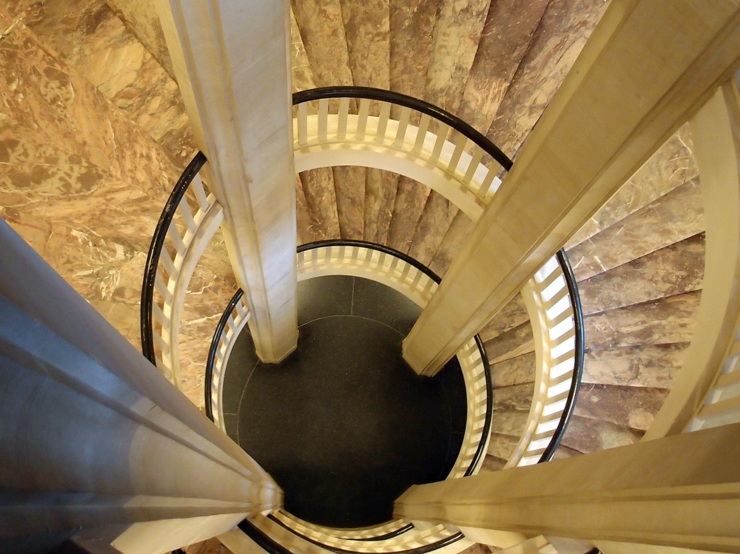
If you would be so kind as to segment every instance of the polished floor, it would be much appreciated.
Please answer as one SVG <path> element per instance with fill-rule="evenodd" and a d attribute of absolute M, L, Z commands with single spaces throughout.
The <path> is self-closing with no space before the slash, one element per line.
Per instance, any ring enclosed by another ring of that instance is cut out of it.
<path fill-rule="evenodd" d="M 464 431 L 466 406 L 463 379 L 455 359 L 433 379 L 417 377 L 401 359 L 401 341 L 419 315 L 419 308 L 395 291 L 374 282 L 354 277 L 322 277 L 299 283 L 299 349 L 279 365 L 264 365 L 256 358 L 251 338 L 247 330 L 240 336 L 231 355 L 224 382 L 224 409 L 227 432 L 275 478 L 285 492 L 285 507 L 291 513 L 310 522 L 336 527 L 362 527 L 390 520 L 393 500 L 411 485 L 444 479 L 457 457 Z"/>

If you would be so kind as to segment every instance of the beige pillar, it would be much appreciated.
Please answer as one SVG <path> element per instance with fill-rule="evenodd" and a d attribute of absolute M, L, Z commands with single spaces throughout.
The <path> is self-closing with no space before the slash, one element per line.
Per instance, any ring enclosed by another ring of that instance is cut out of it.
<path fill-rule="evenodd" d="M 0 404 L 0 538 L 29 541 L 17 551 L 33 550 L 34 541 L 63 536 L 80 531 L 100 534 L 101 527 L 114 529 L 116 534 L 104 533 L 122 552 L 161 552 L 223 533 L 246 515 L 281 506 L 282 491 L 254 460 L 209 421 L 26 244 L 4 221 L 0 222 Z"/>
<path fill-rule="evenodd" d="M 735 2 L 707 2 L 703 0 L 626 0 L 612 2 L 558 93 L 528 139 L 508 176 L 479 221 L 472 235 L 404 343 L 404 358 L 420 374 L 433 375 L 469 338 L 491 319 L 549 257 L 557 251 L 587 220 L 693 112 L 703 104 L 718 84 L 725 81 L 737 65 L 740 48 L 740 6 Z"/>
<path fill-rule="evenodd" d="M 245 292 L 251 315 L 249 325 L 259 357 L 265 362 L 279 362 L 295 349 L 297 340 L 296 275 L 296 232 L 291 100 L 290 96 L 289 7 L 287 0 L 265 0 L 242 2 L 219 0 L 157 0 L 158 9 L 178 80 L 198 146 L 207 155 L 206 178 L 224 210 L 225 222 L 222 226 L 228 251 L 238 284 Z"/>
<path fill-rule="evenodd" d="M 641 543 L 730 552 L 740 552 L 740 423 L 607 450 L 564 460 L 413 487 L 400 497 L 395 505 L 394 514 L 399 517 L 452 524 L 457 526 L 518 532 L 527 535 L 543 535 L 582 539 Z"/>

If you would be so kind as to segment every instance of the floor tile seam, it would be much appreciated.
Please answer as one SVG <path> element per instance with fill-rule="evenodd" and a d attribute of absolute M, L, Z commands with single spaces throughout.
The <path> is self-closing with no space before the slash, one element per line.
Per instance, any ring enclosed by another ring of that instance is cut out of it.
<path fill-rule="evenodd" d="M 241 442 L 240 441 L 240 425 L 241 417 L 238 416 L 242 413 L 242 405 L 247 387 L 257 367 L 261 363 L 258 359 L 253 366 L 245 383 L 242 389 L 238 406 L 236 417 L 236 431 L 237 443 Z M 228 364 L 227 367 L 228 370 Z"/>
<path fill-rule="evenodd" d="M 406 336 L 402 332 L 384 322 L 364 316 L 347 314 L 336 314 L 334 315 L 323 316 L 304 323 L 299 326 L 299 329 L 304 326 L 308 324 L 327 319 L 341 317 L 350 317 L 372 322 L 377 323 L 386 327 L 402 337 Z"/>

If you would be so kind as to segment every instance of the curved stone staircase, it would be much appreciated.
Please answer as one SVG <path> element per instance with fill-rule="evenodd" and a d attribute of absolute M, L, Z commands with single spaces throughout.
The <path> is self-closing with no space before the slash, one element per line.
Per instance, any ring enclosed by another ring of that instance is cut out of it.
<path fill-rule="evenodd" d="M 423 2 L 357 2 L 335 1 L 294 1 L 292 15 L 294 90 L 341 84 L 387 88 L 430 101 L 465 119 L 513 157 L 558 87 L 606 5 L 602 0 L 539 0 L 522 5 L 513 1 Z M 587 361 L 576 413 L 555 457 L 589 452 L 638 441 L 663 402 L 692 333 L 693 313 L 698 304 L 703 268 L 703 228 L 697 178 L 687 129 L 681 129 L 569 243 L 567 249 L 579 283 L 586 319 Z M 136 144 L 152 148 L 160 158 L 146 163 L 171 179 L 194 150 L 176 85 L 166 70 L 168 56 L 147 40 L 158 32 L 140 21 L 127 21 L 127 3 L 110 2 L 121 16 L 98 0 L 47 1 L 39 15 L 28 14 L 22 32 L 41 45 L 61 68 L 92 84 L 103 97 L 96 108 L 134 128 Z M 443 277 L 472 224 L 443 197 L 412 180 L 380 170 L 338 167 L 304 172 L 297 181 L 299 243 L 332 238 L 361 239 L 385 244 L 413 256 Z M 493 431 L 484 470 L 501 469 L 509 459 L 530 408 L 534 377 L 532 336 L 524 304 L 517 296 L 481 334 L 493 368 L 495 393 Z M 197 266 L 185 307 L 182 357 L 189 362 L 182 372 L 183 390 L 202 406 L 202 370 L 212 330 L 235 287 L 225 253 L 216 245 Z M 130 310 L 117 308 L 115 293 L 104 300 L 77 275 L 86 295 L 135 343 L 138 330 L 130 324 Z M 152 229 L 167 190 L 150 191 L 152 208 L 136 215 L 136 224 Z M 136 268 L 119 273 L 115 290 L 139 288 Z M 3 215 L 26 236 L 31 235 L 21 207 L 18 216 L 4 208 Z M 141 267 L 144 248 L 132 238 L 134 266 Z M 7 8 L 11 18 L 24 13 L 20 1 Z M 469 552 L 490 551 L 479 544 Z M 112 170 L 94 177 L 103 182 Z M 67 214 L 72 222 L 78 211 Z"/>

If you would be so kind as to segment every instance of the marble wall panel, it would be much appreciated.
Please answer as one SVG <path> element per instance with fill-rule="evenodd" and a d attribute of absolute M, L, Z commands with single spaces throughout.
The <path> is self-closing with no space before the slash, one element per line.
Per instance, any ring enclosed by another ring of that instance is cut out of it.
<path fill-rule="evenodd" d="M 389 0 L 370 0 L 363 2 L 357 2 L 353 0 L 341 0 L 341 10 L 353 83 L 358 86 L 367 86 L 385 89 L 390 88 L 390 5 Z"/>
<path fill-rule="evenodd" d="M 608 385 L 586 384 L 581 387 L 575 409 L 575 414 L 585 418 L 602 420 L 619 426 L 645 432 L 649 428 L 668 394 L 669 390 L 645 387 L 631 387 Z"/>
<path fill-rule="evenodd" d="M 677 187 L 698 177 L 698 170 L 693 153 L 693 145 L 689 125 L 685 124 L 654 153 L 651 157 L 599 210 L 567 243 L 566 248 L 571 248 L 655 201 Z"/>
<path fill-rule="evenodd" d="M 606 349 L 592 349 L 587 352 L 585 358 L 585 364 L 582 382 L 594 384 L 652 387 L 670 389 L 675 375 L 681 370 L 688 342 L 667 344 L 643 345 L 630 347 Z"/>
<path fill-rule="evenodd" d="M 409 255 L 427 265 L 431 262 L 455 218 L 459 210 L 440 194 L 435 191 L 431 191 L 421 216 L 414 235 Z"/>
<path fill-rule="evenodd" d="M 494 411 L 498 412 L 503 411 L 529 411 L 531 406 L 534 393 L 534 382 L 502 387 L 496 387 L 494 390 Z"/>
<path fill-rule="evenodd" d="M 603 349 L 619 347 L 690 342 L 692 338 L 695 324 L 695 313 L 700 301 L 700 292 L 690 292 L 658 300 L 617 309 L 583 318 L 586 337 L 586 348 L 591 349 Z"/>
<path fill-rule="evenodd" d="M 581 243 L 567 252 L 577 280 L 581 281 L 704 231 L 704 225 L 700 186 L 697 180 L 693 180 L 674 189 L 638 211 Z"/>
<path fill-rule="evenodd" d="M 196 151 L 189 123 L 178 87 L 174 80 L 110 8 L 101 0 L 46 0 L 42 17 L 30 27 L 42 43 L 94 85 L 130 118 L 161 144 L 176 166 L 184 167 Z"/>
<path fill-rule="evenodd" d="M 147 49 L 167 71 L 171 77 L 175 76 L 171 60 L 154 2 L 150 0 L 105 0 L 109 7 L 115 11 L 126 25 L 137 37 L 139 41 L 145 45 Z"/>
<path fill-rule="evenodd" d="M 643 432 L 626 428 L 604 421 L 589 419 L 574 415 L 571 419 L 569 425 L 561 443 L 565 447 L 581 453 L 588 453 L 626 445 L 633 444 L 642 438 Z"/>
<path fill-rule="evenodd" d="M 584 314 L 591 314 L 674 295 L 701 289 L 704 270 L 704 235 L 703 233 L 656 251 L 581 282 L 578 286 Z"/>
<path fill-rule="evenodd" d="M 398 187 L 387 241 L 388 245 L 402 252 L 407 253 L 411 247 L 427 200 L 431 191 L 428 187 L 414 180 L 401 176 L 398 181 Z"/>
<path fill-rule="evenodd" d="M 170 188 L 179 173 L 161 148 L 72 67 L 52 54 L 27 27 L 20 25 L 0 43 L 0 67 L 5 85 L 0 90 L 0 204 L 2 215 L 51 265 L 135 344 L 133 317 L 138 300 L 144 261 L 153 229 Z M 9 14 L 0 8 L 0 22 L 4 25 L 10 22 Z"/>
<path fill-rule="evenodd" d="M 485 20 L 485 24 L 465 88 L 459 110 L 459 116 L 474 127 L 484 133 L 490 128 L 493 119 L 519 65 L 533 38 L 549 0 L 536 0 L 525 3 L 514 0 L 498 0 L 491 3 Z"/>
<path fill-rule="evenodd" d="M 528 320 L 526 322 L 501 334 L 490 340 L 485 342 L 484 345 L 489 359 L 492 363 L 504 359 L 509 355 L 517 355 L 521 354 L 520 349 L 532 342 L 533 336 L 532 328 Z"/>
<path fill-rule="evenodd" d="M 506 387 L 534 382 L 536 370 L 536 361 L 534 352 L 529 352 L 522 355 L 514 357 L 498 363 L 491 364 L 491 370 L 493 385 L 495 387 Z"/>
<path fill-rule="evenodd" d="M 560 86 L 609 2 L 602 0 L 562 0 L 555 2 L 550 2 L 535 33 L 534 38 L 501 102 L 487 136 L 507 154 L 513 157 Z"/>

